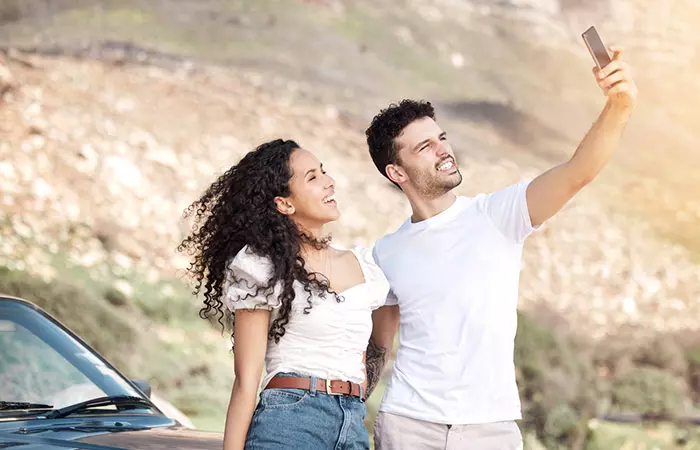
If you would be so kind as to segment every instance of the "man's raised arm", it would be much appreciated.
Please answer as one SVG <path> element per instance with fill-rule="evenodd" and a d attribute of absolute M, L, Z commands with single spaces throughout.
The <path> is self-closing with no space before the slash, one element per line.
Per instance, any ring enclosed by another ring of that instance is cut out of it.
<path fill-rule="evenodd" d="M 629 66 L 621 59 L 622 52 L 619 48 L 611 47 L 613 55 L 611 63 L 601 69 L 594 68 L 593 73 L 600 87 L 607 97 L 607 103 L 597 120 L 581 142 L 570 160 L 547 171 L 536 178 L 528 185 L 526 194 L 530 219 L 534 227 L 543 223 L 559 211 L 573 196 L 594 179 L 609 160 L 617 147 L 627 122 L 635 106 L 638 90 L 633 80 Z"/>

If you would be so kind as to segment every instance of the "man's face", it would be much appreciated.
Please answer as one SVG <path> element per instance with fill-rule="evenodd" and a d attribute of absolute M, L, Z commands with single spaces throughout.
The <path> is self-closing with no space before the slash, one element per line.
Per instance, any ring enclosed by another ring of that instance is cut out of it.
<path fill-rule="evenodd" d="M 406 192 L 408 187 L 424 198 L 428 199 L 440 197 L 456 187 L 461 183 L 462 179 L 451 147 L 447 140 L 446 134 L 433 119 L 426 117 L 417 120 L 409 124 L 396 139 L 398 146 L 398 163 L 387 171 L 395 171 L 396 181 Z"/>

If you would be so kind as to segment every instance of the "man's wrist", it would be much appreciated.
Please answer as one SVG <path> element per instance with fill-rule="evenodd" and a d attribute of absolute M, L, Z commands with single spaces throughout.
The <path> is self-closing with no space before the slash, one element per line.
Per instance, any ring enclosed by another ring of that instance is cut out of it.
<path fill-rule="evenodd" d="M 609 98 L 605 105 L 604 112 L 606 116 L 623 122 L 627 121 L 631 116 L 634 109 L 634 105 L 630 104 L 624 104 Z"/>

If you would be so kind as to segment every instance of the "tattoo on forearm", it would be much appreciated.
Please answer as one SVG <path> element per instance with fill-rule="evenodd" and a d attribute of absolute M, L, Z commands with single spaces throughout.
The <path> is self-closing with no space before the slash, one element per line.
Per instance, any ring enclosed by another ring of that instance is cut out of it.
<path fill-rule="evenodd" d="M 366 398 L 368 398 L 376 387 L 380 379 L 388 357 L 386 349 L 378 346 L 371 341 L 370 341 L 367 348 L 366 355 L 367 392 Z"/>

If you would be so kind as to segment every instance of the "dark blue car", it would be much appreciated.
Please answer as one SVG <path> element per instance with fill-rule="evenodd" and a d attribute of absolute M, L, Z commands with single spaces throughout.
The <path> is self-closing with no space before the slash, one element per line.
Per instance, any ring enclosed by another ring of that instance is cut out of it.
<path fill-rule="evenodd" d="M 0 296 L 0 449 L 15 448 L 22 450 L 45 449 L 221 449 L 223 437 L 221 433 L 209 433 L 187 429 L 175 420 L 165 416 L 150 399 L 150 387 L 146 382 L 128 379 L 78 337 L 45 312 L 30 302 L 16 298 Z"/>

